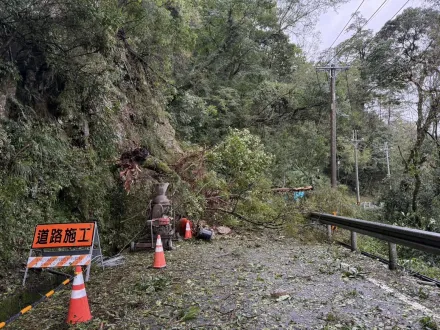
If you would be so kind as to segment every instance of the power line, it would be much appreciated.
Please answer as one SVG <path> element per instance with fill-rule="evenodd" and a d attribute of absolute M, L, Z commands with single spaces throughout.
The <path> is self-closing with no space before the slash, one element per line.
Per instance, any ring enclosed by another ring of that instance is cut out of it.
<path fill-rule="evenodd" d="M 407 0 L 400 8 L 389 20 L 390 21 L 395 18 L 404 7 L 408 4 L 410 0 Z M 374 39 L 372 39 L 366 43 L 365 46 L 365 47 L 369 45 L 372 41 Z"/>
<path fill-rule="evenodd" d="M 394 19 L 402 10 L 410 1 L 411 0 L 407 0 L 398 10 L 389 20 L 390 21 Z M 387 73 L 391 70 L 392 70 L 392 67 L 387 67 L 385 70 L 381 71 L 381 75 L 383 75 Z M 365 47 L 369 45 L 373 40 L 372 38 L 371 40 L 364 44 Z M 386 1 L 384 1 L 384 3 L 382 3 L 381 7 L 378 8 L 375 13 L 382 7 Z M 331 59 L 331 60 L 338 55 L 338 53 Z M 349 94 L 349 99 L 351 100 L 350 96 L 350 92 L 348 92 Z M 347 82 L 348 84 L 348 79 L 346 75 Z M 347 88 L 349 88 L 348 85 L 347 83 Z M 354 37 L 356 34 L 352 36 Z M 358 32 L 360 32 L 359 30 Z M 370 88 L 369 90 L 371 90 Z M 412 106 L 411 108 L 413 108 Z"/>
<path fill-rule="evenodd" d="M 380 10 L 385 4 L 389 0 L 384 0 L 380 6 L 378 8 L 369 18 L 364 24 L 352 37 L 352 38 L 354 37 L 362 31 L 362 30 L 370 21 Z M 335 53 L 335 54 L 326 64 L 326 65 L 328 64 L 337 56 L 342 52 L 342 49 Z"/>
<path fill-rule="evenodd" d="M 380 6 L 373 14 L 374 15 L 370 16 L 369 20 L 365 23 L 363 27 L 368 24 L 369 21 L 375 17 L 375 16 L 385 4 L 385 3 L 389 1 L 387 0 L 385 0 Z"/>
<path fill-rule="evenodd" d="M 396 17 L 404 7 L 408 4 L 410 0 L 407 0 L 399 9 L 389 20 L 390 21 Z M 383 75 L 388 72 L 393 68 L 391 67 L 389 67 L 382 71 L 381 75 Z M 374 40 L 372 39 L 365 43 L 364 47 L 366 47 Z M 335 57 L 337 55 L 336 53 Z"/>
<path fill-rule="evenodd" d="M 389 20 L 390 21 L 396 17 L 409 2 L 411 0 L 407 0 L 398 10 Z M 363 26 L 361 29 L 362 31 L 362 29 L 372 18 L 388 0 L 385 0 L 381 5 Z M 391 67 L 387 68 L 381 73 L 384 74 L 390 71 L 392 69 L 390 68 Z M 372 38 L 370 41 L 369 41 L 364 45 L 365 47 L 369 45 L 373 40 Z M 342 50 L 338 51 L 329 62 L 339 54 Z M 346 75 L 347 83 L 347 88 L 349 88 L 348 85 L 348 78 Z M 358 32 L 359 34 L 360 30 L 355 34 L 354 33 L 353 38 Z M 351 100 L 350 94 L 349 96 L 349 100 Z M 351 103 L 350 101 L 350 105 L 351 107 Z"/>
<path fill-rule="evenodd" d="M 390 20 L 394 19 L 395 16 L 408 4 L 410 0 L 407 0 L 398 11 L 394 14 Z"/>
<path fill-rule="evenodd" d="M 347 23 L 346 24 L 335 39 L 329 48 L 332 48 L 334 44 L 338 39 L 351 21 L 356 13 L 357 13 L 360 8 L 364 2 L 366 0 L 362 0 L 362 1 L 356 10 L 351 16 Z"/>
<path fill-rule="evenodd" d="M 372 18 L 388 0 L 385 0 L 381 5 L 369 19 L 361 28 L 358 32 L 353 35 L 352 37 L 356 36 L 357 33 L 361 32 L 362 29 Z M 407 0 L 398 10 L 389 20 L 390 21 L 394 19 L 402 10 L 410 1 L 411 0 Z M 343 50 L 341 50 L 335 54 L 329 62 L 338 55 Z M 371 40 L 367 42 L 364 46 L 365 47 L 369 45 L 373 40 L 372 38 Z M 385 70 L 384 73 L 389 71 L 391 69 L 389 68 Z"/>

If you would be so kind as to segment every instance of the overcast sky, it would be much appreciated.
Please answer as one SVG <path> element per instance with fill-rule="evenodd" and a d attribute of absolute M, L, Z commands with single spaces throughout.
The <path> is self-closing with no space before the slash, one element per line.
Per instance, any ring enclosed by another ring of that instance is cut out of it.
<path fill-rule="evenodd" d="M 314 35 L 309 34 L 302 40 L 298 40 L 296 36 L 292 36 L 293 41 L 299 43 L 310 60 L 317 60 L 320 52 L 328 49 L 362 1 L 363 0 L 351 0 L 345 4 L 340 6 L 336 10 L 332 10 L 326 13 L 321 15 L 316 26 Z M 377 33 L 383 25 L 395 15 L 407 0 L 388 0 L 385 4 L 364 29 L 370 29 Z M 377 10 L 384 0 L 365 0 L 359 10 L 360 14 L 367 19 Z M 403 118 L 410 121 L 414 121 L 415 116 L 413 108 L 410 104 L 407 108 L 405 107 L 401 109 Z M 406 6 L 398 13 L 400 14 L 405 8 L 414 7 L 420 7 L 426 5 L 425 0 L 410 0 Z M 353 32 L 347 33 L 344 31 L 335 43 L 334 46 L 352 36 Z M 408 95 L 409 99 L 406 101 L 411 101 L 410 95 Z"/>
<path fill-rule="evenodd" d="M 341 6 L 337 10 L 332 10 L 320 16 L 316 29 L 317 35 L 313 36 L 306 40 L 305 51 L 310 58 L 315 58 L 315 53 L 327 49 L 332 43 L 342 29 L 360 4 L 363 0 L 350 0 L 349 2 Z M 376 33 L 402 6 L 407 0 L 388 0 L 380 10 L 368 24 L 364 29 L 371 29 Z M 383 0 L 365 0 L 359 10 L 362 16 L 368 19 L 377 9 L 383 2 Z M 410 0 L 409 2 L 400 13 L 406 8 L 422 6 L 424 2 L 423 0 Z M 336 45 L 351 36 L 351 32 L 350 34 L 343 32 L 335 44 Z"/>

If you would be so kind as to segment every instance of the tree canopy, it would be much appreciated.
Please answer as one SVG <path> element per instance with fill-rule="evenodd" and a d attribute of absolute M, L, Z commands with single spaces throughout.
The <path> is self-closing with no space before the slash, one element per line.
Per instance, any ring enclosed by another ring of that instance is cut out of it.
<path fill-rule="evenodd" d="M 200 219 L 252 221 L 260 225 L 292 219 L 293 208 L 286 196 L 274 196 L 272 188 L 312 185 L 322 187 L 328 186 L 330 98 L 327 77 L 314 67 L 325 63 L 313 63 L 292 37 L 310 33 L 319 15 L 347 1 L 341 0 L 141 0 L 137 1 L 121 0 L 12 0 L 0 2 L 0 249 L 1 258 L 11 262 L 20 252 L 4 246 L 19 246 L 29 229 L 38 222 L 99 221 L 107 250 L 117 250 L 142 227 L 153 183 L 170 181 L 176 212 Z M 438 138 L 440 13 L 435 6 L 428 8 L 408 8 L 384 25 L 378 33 L 363 29 L 366 20 L 357 13 L 346 30 L 354 36 L 336 46 L 336 58 L 340 64 L 350 64 L 350 70 L 339 74 L 336 83 L 337 117 L 338 180 L 344 192 L 354 193 L 355 183 L 352 132 L 357 129 L 360 137 L 358 161 L 361 193 L 386 203 L 381 219 L 392 218 L 420 228 L 439 229 L 430 219 L 440 214 L 440 183 L 439 179 L 440 143 Z M 140 148 L 148 150 L 147 160 L 138 163 L 123 157 Z M 398 112 L 414 105 L 416 118 L 413 122 Z M 390 145 L 391 178 L 387 176 L 387 161 L 384 147 Z"/>

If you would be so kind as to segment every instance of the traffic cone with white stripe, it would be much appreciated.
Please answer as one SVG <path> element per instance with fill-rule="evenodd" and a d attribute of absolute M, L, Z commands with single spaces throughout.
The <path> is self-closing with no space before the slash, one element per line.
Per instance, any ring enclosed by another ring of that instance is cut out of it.
<path fill-rule="evenodd" d="M 72 291 L 67 319 L 67 323 L 72 324 L 81 323 L 86 322 L 92 319 L 92 318 L 86 293 L 84 281 L 81 266 L 76 266 L 75 272 L 75 276 L 72 287 Z"/>
<path fill-rule="evenodd" d="M 162 268 L 166 267 L 166 264 L 164 252 L 160 235 L 158 235 L 156 244 L 154 257 L 153 268 Z"/>
<path fill-rule="evenodd" d="M 186 223 L 186 227 L 184 239 L 187 240 L 185 239 L 190 239 L 192 238 L 192 234 L 189 221 Z"/>

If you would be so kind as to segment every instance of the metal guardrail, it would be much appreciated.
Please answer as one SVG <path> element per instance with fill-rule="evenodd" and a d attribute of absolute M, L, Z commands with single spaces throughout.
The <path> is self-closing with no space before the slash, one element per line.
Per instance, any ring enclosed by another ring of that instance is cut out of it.
<path fill-rule="evenodd" d="M 417 249 L 422 251 L 436 254 L 440 254 L 440 234 L 431 232 L 374 222 L 322 213 L 311 212 L 310 218 L 327 225 L 329 238 L 331 238 L 332 233 L 331 226 L 334 226 L 349 230 L 351 231 L 351 244 L 352 250 L 357 250 L 357 238 L 356 233 L 362 234 L 380 239 L 389 242 L 390 269 L 395 269 L 397 266 L 397 259 L 396 244 L 402 245 Z"/>

